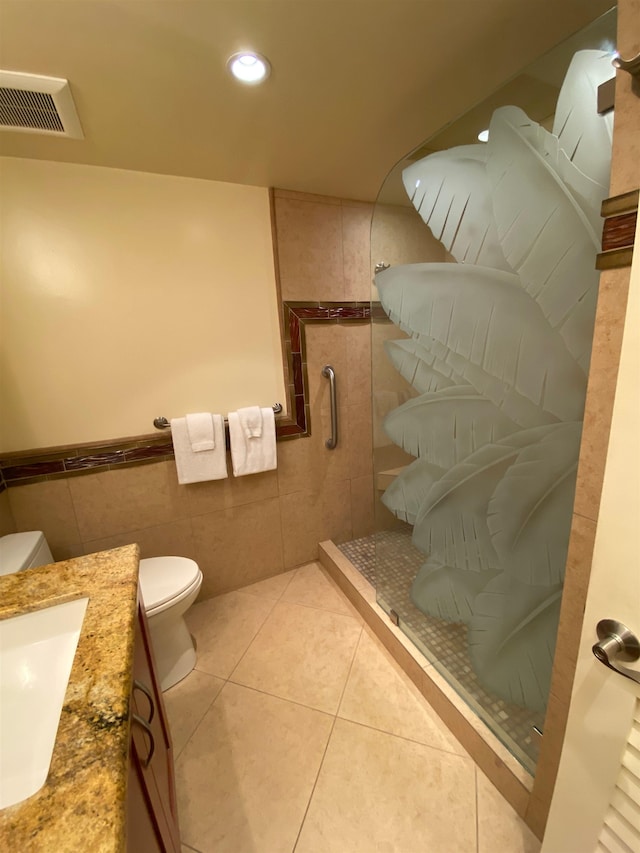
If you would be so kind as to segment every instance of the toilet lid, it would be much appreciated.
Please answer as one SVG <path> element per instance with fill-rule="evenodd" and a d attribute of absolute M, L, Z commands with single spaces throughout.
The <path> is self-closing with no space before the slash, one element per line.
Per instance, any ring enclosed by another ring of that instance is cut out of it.
<path fill-rule="evenodd" d="M 44 538 L 41 531 L 30 531 L 26 532 L 6 535 L 0 539 L 0 575 L 12 574 L 30 566 L 34 556 Z"/>
<path fill-rule="evenodd" d="M 189 558 L 171 556 L 165 557 L 148 558 L 140 560 L 139 578 L 140 586 L 146 611 L 153 609 L 178 596 L 192 585 L 197 579 L 200 573 L 197 563 Z"/>

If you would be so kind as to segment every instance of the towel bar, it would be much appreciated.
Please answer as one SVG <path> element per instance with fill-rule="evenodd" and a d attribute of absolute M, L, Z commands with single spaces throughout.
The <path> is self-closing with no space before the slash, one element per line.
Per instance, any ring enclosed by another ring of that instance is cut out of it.
<path fill-rule="evenodd" d="M 166 417 L 160 416 L 154 419 L 153 424 L 156 429 L 166 429 L 170 428 L 170 422 Z M 272 407 L 274 411 L 274 414 L 278 414 L 282 412 L 283 408 L 280 403 L 275 403 Z M 227 419 L 225 417 L 225 424 L 227 423 Z"/>

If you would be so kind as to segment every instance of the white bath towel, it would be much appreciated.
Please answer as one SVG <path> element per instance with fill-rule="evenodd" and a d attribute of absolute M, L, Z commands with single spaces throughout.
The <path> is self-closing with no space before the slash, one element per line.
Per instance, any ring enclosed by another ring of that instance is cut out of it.
<path fill-rule="evenodd" d="M 186 414 L 187 429 L 191 446 L 191 450 L 196 453 L 215 449 L 215 440 L 213 418 L 211 413 Z"/>
<path fill-rule="evenodd" d="M 273 409 L 269 407 L 261 408 L 262 422 L 262 436 L 247 438 L 237 412 L 229 413 L 228 417 L 233 471 L 234 476 L 241 476 L 275 469 L 277 465 L 275 419 Z"/>
<path fill-rule="evenodd" d="M 259 438 L 262 434 L 262 415 L 260 407 L 256 406 L 252 406 L 238 409 L 237 414 L 239 418 L 241 426 L 247 438 Z"/>
<path fill-rule="evenodd" d="M 215 413 L 212 417 L 214 440 L 214 449 L 195 452 L 192 449 L 186 418 L 171 419 L 171 428 L 174 451 L 179 483 L 184 484 L 227 478 L 226 452 L 224 424 L 222 416 Z"/>

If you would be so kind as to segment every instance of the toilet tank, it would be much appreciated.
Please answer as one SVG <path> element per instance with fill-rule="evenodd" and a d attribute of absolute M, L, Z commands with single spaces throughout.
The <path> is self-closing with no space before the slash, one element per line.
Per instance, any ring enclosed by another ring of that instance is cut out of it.
<path fill-rule="evenodd" d="M 0 575 L 6 575 L 26 569 L 49 564 L 54 562 L 53 558 L 44 535 L 41 531 L 31 531 L 5 535 L 0 538 Z"/>

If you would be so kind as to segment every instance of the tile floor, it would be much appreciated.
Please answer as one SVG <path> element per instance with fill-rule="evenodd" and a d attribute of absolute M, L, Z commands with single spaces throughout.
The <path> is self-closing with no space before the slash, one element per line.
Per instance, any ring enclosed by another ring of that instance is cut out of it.
<path fill-rule="evenodd" d="M 420 694 L 362 622 L 360 617 L 316 562 L 193 606 L 187 620 L 199 646 L 196 670 L 164 695 L 173 736 L 183 853 L 441 853 L 538 853 L 539 843 L 428 706 Z"/>

